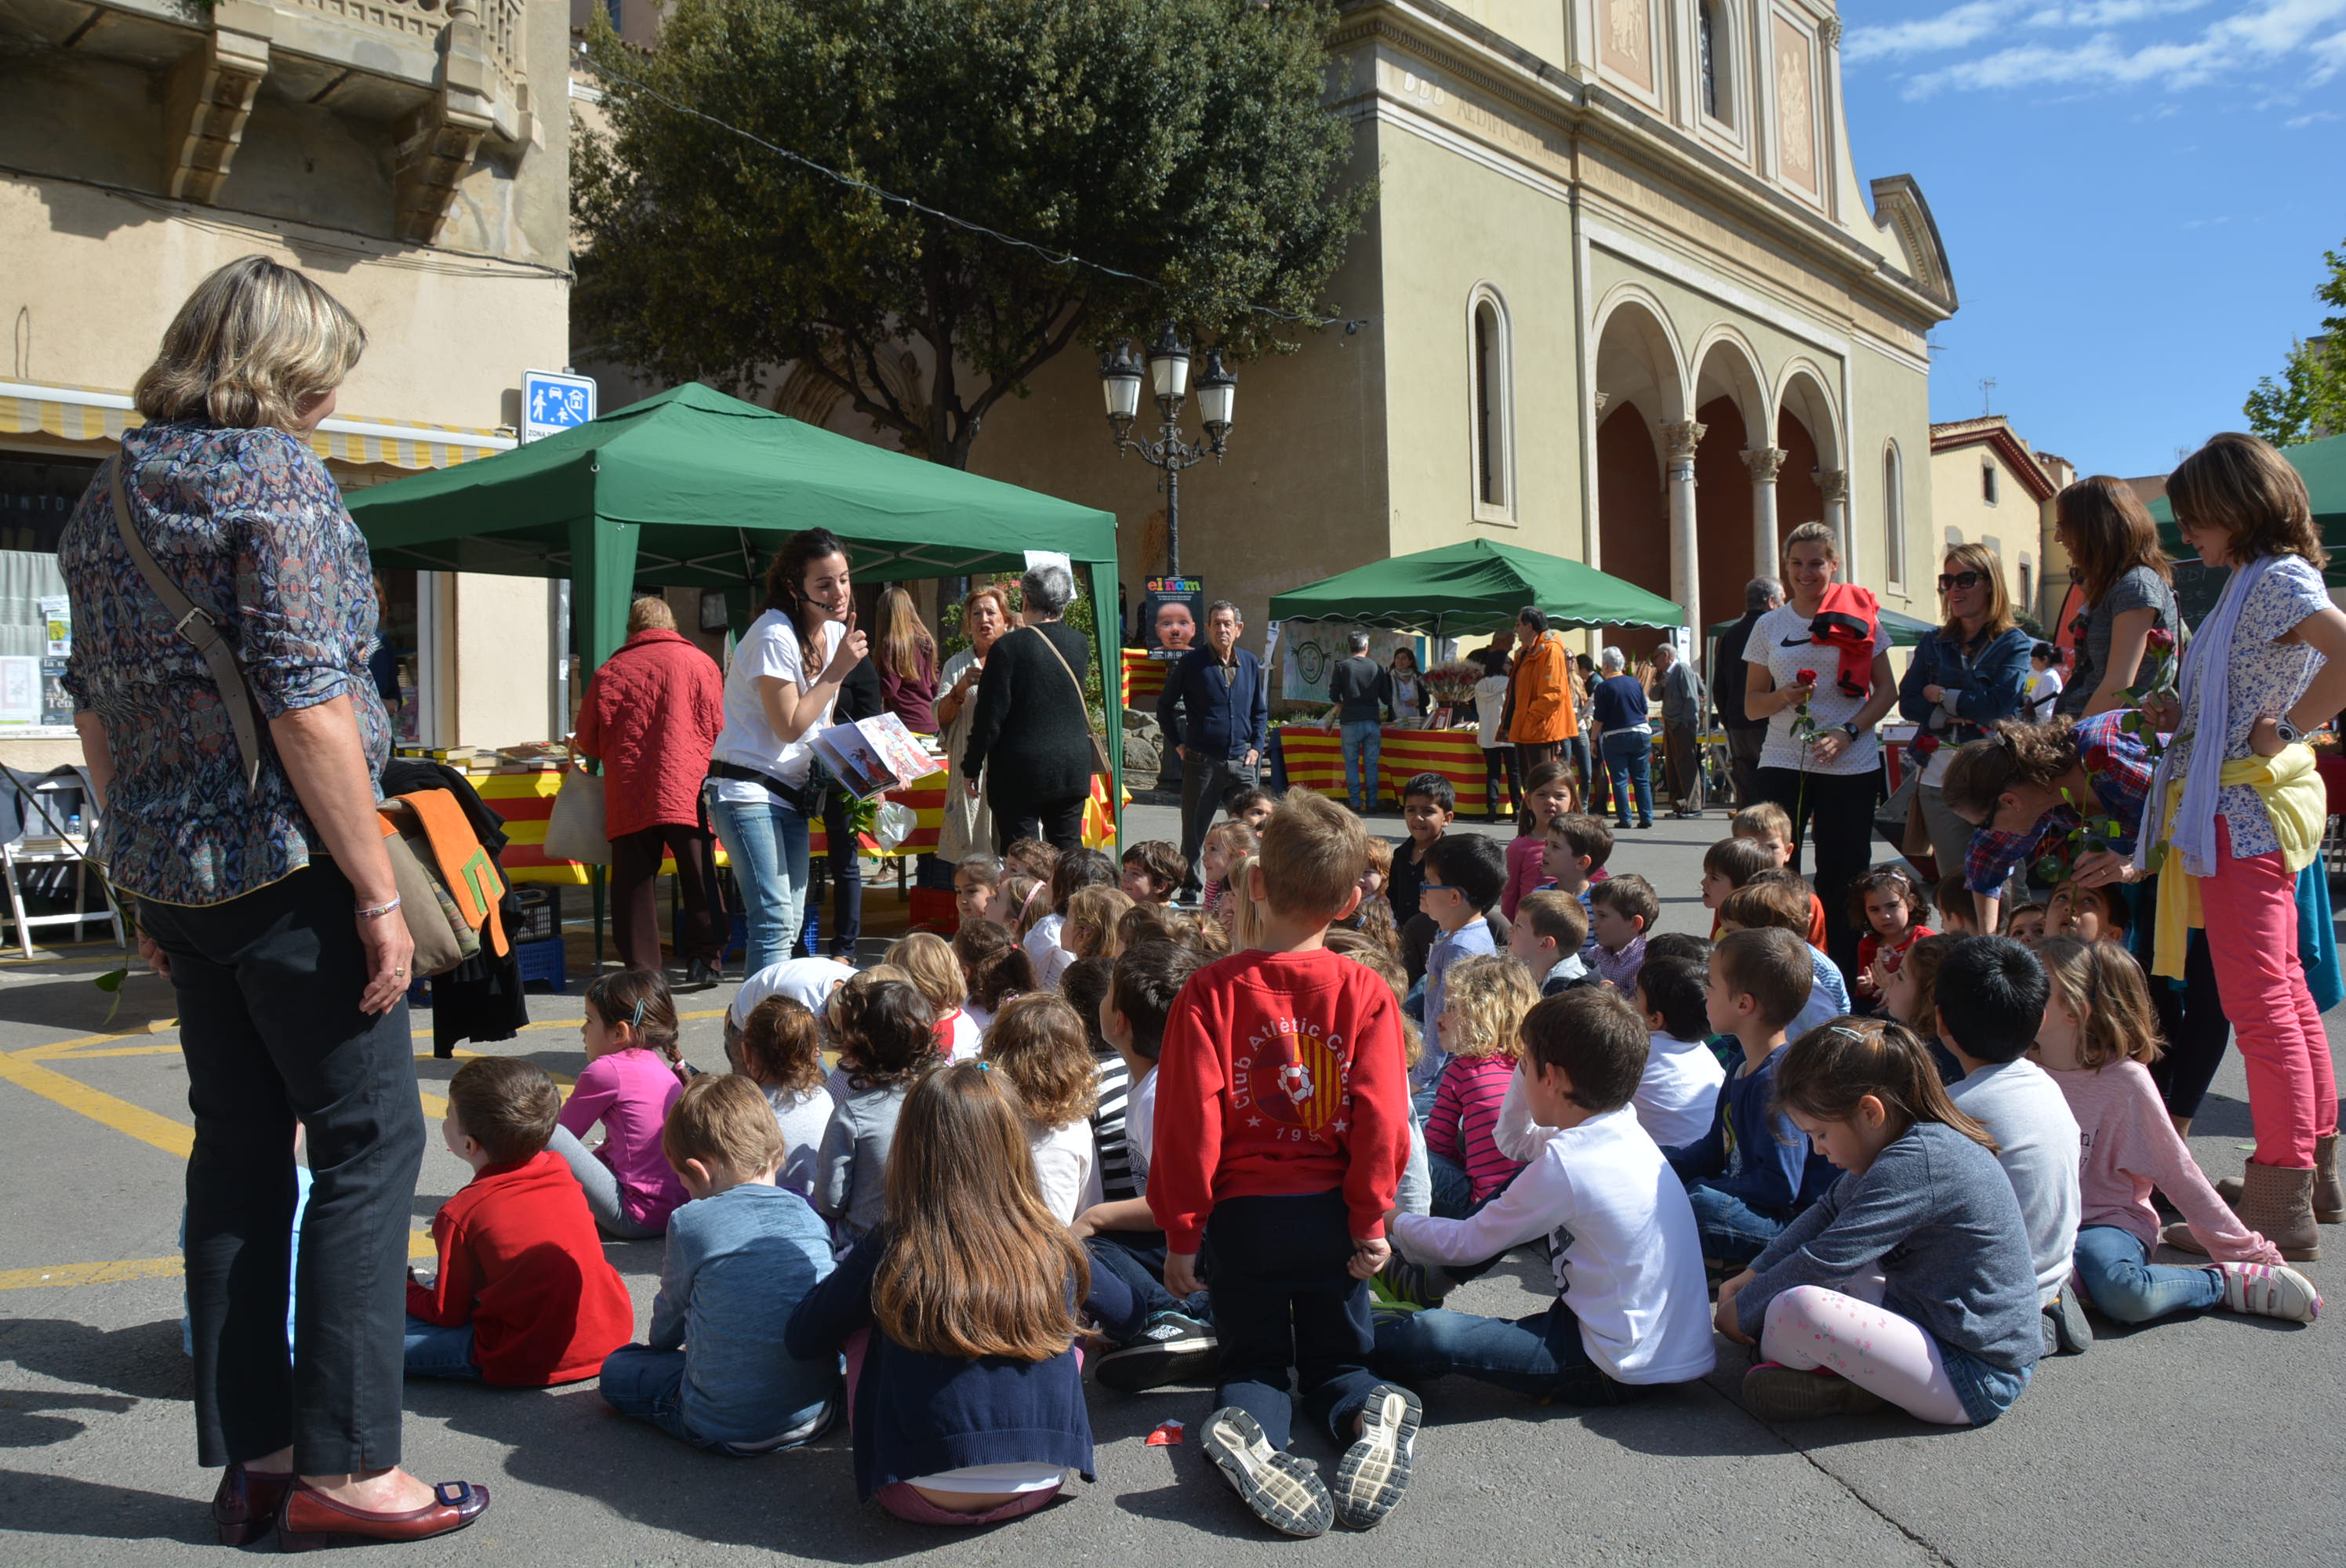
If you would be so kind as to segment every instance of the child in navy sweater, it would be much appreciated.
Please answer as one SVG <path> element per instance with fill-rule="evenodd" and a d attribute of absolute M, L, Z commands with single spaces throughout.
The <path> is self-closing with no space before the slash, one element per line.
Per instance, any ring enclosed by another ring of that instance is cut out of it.
<path fill-rule="evenodd" d="M 1786 1041 L 1785 1026 L 1806 1005 L 1812 980 L 1810 949 L 1797 935 L 1780 929 L 1732 932 L 1718 942 L 1709 962 L 1706 1005 L 1712 1030 L 1737 1037 L 1744 1058 L 1721 1085 L 1710 1131 L 1695 1143 L 1667 1151 L 1694 1207 L 1707 1260 L 1729 1268 L 1748 1264 L 1832 1182 L 1835 1172 L 1774 1104 L 1772 1074 Z"/>
<path fill-rule="evenodd" d="M 973 1061 L 943 1068 L 918 1081 L 905 1099 L 890 1159 L 888 1217 L 800 1303 L 784 1335 L 790 1354 L 803 1359 L 844 1352 L 857 1492 L 908 1521 L 945 1525 L 989 1524 L 1035 1512 L 1056 1498 L 1070 1472 L 1093 1480 L 1093 1445 L 1074 1341 L 1088 1316 L 1110 1335 L 1127 1336 L 1138 1327 L 1133 1298 L 1114 1276 L 1091 1270 L 1083 1248 L 1051 1215 L 1035 1179 L 1023 1109 L 1003 1074 Z"/>

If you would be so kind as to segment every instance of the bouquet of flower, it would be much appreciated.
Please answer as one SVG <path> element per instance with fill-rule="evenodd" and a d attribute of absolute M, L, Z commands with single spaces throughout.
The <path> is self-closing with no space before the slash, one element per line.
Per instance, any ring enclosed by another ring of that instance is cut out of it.
<path fill-rule="evenodd" d="M 1461 708 L 1473 699 L 1474 687 L 1485 675 L 1480 663 L 1461 659 L 1435 666 L 1424 671 L 1423 678 L 1439 705 Z"/>
<path fill-rule="evenodd" d="M 2156 627 L 2148 633 L 2137 683 L 2121 693 L 2122 700 L 2131 708 L 2119 721 L 2121 729 L 2139 739 L 2155 763 L 2171 742 L 2161 739 L 2154 724 L 2140 711 L 2140 705 L 2150 697 L 2175 694 L 2179 667 L 2178 642 L 2174 632 Z"/>

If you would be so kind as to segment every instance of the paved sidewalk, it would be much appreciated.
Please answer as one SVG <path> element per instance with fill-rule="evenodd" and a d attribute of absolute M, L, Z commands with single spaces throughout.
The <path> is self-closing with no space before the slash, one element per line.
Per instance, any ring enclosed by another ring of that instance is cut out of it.
<path fill-rule="evenodd" d="M 1983 1431 L 1941 1431 L 1902 1418 L 1767 1425 L 1743 1412 L 1733 1395 L 1747 1353 L 1724 1344 L 1717 1374 L 1622 1409 L 1582 1416 L 1454 1380 L 1432 1387 L 1413 1492 L 1373 1541 L 1284 1542 L 1260 1532 L 1190 1445 L 1150 1449 L 1141 1440 L 1163 1418 L 1202 1419 L 1206 1391 L 1093 1395 L 1099 1480 L 1037 1517 L 969 1535 L 905 1524 L 855 1502 L 844 1436 L 798 1453 L 736 1462 L 698 1453 L 605 1410 L 590 1384 L 548 1393 L 411 1384 L 405 1454 L 423 1476 L 486 1481 L 496 1502 L 474 1531 L 383 1556 L 396 1563 L 872 1563 L 1181 1564 L 1260 1562 L 1772 1563 L 2086 1565 L 2194 1561 L 2335 1562 L 2346 1539 L 2346 1429 L 2334 1406 L 2346 1379 L 2346 1325 L 2296 1328 L 2214 1315 L 2128 1332 L 2096 1321 L 2103 1338 L 2086 1356 L 2047 1363 L 2009 1416 Z M 117 1017 L 88 981 L 113 961 L 89 947 L 28 963 L 0 963 L 0 1146 L 9 1154 L 0 1249 L 0 1563 L 136 1564 L 220 1562 L 204 1504 L 216 1476 L 194 1468 L 175 1249 L 188 1117 L 175 1033 L 146 1026 L 171 1011 L 168 987 L 148 976 L 128 983 Z M 1704 930 L 1696 888 L 1702 848 L 1725 830 L 1717 813 L 1627 835 L 1613 864 L 1648 875 L 1665 898 L 1665 929 Z M 2238 1057 L 2229 1058 L 2192 1142 L 2211 1176 L 2237 1171 L 2249 1125 Z M 566 1077 L 581 1065 L 576 982 L 569 996 L 532 995 L 532 1029 L 506 1045 Z M 1463 1309 L 1523 1316 L 1545 1306 L 1545 1268 L 1522 1257 L 1452 1298 Z M 723 1070 L 718 1021 L 729 987 L 684 996 L 686 1054 L 703 1069 Z M 466 1175 L 434 1135 L 414 1208 L 419 1228 Z M 658 1243 L 611 1246 L 644 1314 L 658 1283 Z M 429 1019 L 420 1015 L 418 1077 L 431 1111 L 452 1064 L 429 1059 Z M 2331 1258 L 2307 1270 L 2333 1291 L 2346 1287 L 2346 1231 L 2331 1230 Z M 1135 836 L 1168 831 L 1170 809 L 1137 807 Z M 1334 1456 L 1307 1436 L 1298 1449 L 1331 1471 Z"/>

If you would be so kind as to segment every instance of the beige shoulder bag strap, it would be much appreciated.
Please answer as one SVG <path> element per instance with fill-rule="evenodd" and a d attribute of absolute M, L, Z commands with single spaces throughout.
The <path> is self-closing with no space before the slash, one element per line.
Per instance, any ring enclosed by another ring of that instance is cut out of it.
<path fill-rule="evenodd" d="M 1096 776 L 1111 776 L 1111 765 L 1098 734 L 1091 730 L 1088 719 L 1088 708 L 1080 679 L 1056 644 L 1038 626 L 1033 628 L 1058 662 L 1075 687 L 1092 753 L 1093 771 Z"/>
<path fill-rule="evenodd" d="M 124 457 L 117 454 L 111 483 L 113 508 L 119 537 L 148 584 L 174 618 L 174 631 L 204 657 L 232 724 L 241 755 L 241 768 L 249 797 L 256 789 L 260 749 L 251 695 L 234 654 L 210 613 L 195 605 L 166 575 L 132 524 L 130 507 L 123 478 Z"/>

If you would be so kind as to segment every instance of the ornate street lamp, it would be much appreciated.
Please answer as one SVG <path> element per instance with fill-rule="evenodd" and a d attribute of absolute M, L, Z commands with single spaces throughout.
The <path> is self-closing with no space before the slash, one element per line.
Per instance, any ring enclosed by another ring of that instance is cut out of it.
<path fill-rule="evenodd" d="M 1137 418 L 1144 372 L 1129 340 L 1119 340 L 1101 361 L 1100 373 L 1112 442 L 1119 451 L 1135 453 L 1164 473 L 1168 504 L 1168 575 L 1180 576 L 1178 545 L 1178 473 L 1210 453 L 1219 463 L 1225 454 L 1227 433 L 1232 426 L 1236 376 L 1223 366 L 1219 349 L 1209 350 L 1205 368 L 1195 383 L 1206 439 L 1195 444 L 1182 441 L 1178 419 L 1189 389 L 1191 352 L 1169 321 L 1147 355 L 1146 376 L 1155 399 L 1160 421 L 1159 440 L 1132 440 L 1128 433 Z"/>

